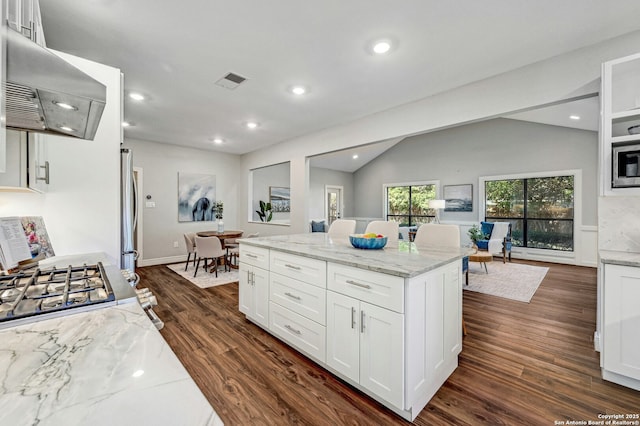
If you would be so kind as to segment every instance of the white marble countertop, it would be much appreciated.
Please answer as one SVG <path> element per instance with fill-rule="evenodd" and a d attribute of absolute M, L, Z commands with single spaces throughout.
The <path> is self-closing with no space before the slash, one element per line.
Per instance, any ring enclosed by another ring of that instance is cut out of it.
<path fill-rule="evenodd" d="M 396 246 L 388 245 L 378 250 L 366 250 L 353 248 L 348 239 L 332 240 L 327 233 L 308 233 L 265 237 L 239 239 L 238 241 L 244 244 L 277 250 L 298 255 L 337 263 L 383 273 L 407 278 L 416 276 L 447 264 L 457 259 L 461 259 L 473 252 L 470 248 L 456 248 L 430 249 L 416 247 L 414 243 L 400 241 Z"/>
<path fill-rule="evenodd" d="M 624 266 L 640 267 L 640 253 L 633 252 L 629 252 L 606 250 L 600 250 L 599 253 L 601 262 L 607 264 L 612 264 Z"/>
<path fill-rule="evenodd" d="M 195 383 L 139 305 L 135 303 L 80 313 L 0 330 L 0 417 L 3 425 L 55 425 L 222 425 L 222 422 Z"/>

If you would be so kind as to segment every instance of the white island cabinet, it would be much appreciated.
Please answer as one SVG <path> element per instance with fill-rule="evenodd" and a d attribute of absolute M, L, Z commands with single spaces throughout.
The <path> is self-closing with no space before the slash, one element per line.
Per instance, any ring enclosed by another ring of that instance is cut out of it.
<path fill-rule="evenodd" d="M 269 250 L 255 247 L 250 247 L 242 246 L 240 249 L 240 256 L 243 260 L 239 267 L 239 310 L 256 323 L 264 327 L 268 327 L 269 279 Z"/>
<path fill-rule="evenodd" d="M 408 420 L 414 419 L 455 369 L 462 346 L 462 299 L 461 258 L 467 254 L 465 249 L 441 250 L 419 250 L 411 243 L 401 242 L 398 246 L 375 250 L 361 250 L 353 248 L 348 241 L 333 241 L 327 234 L 301 234 L 240 240 L 241 253 L 240 308 L 247 318 L 309 357 L 328 370 Z M 255 301 L 255 289 L 246 283 L 256 267 L 256 250 L 264 250 L 260 257 L 268 260 L 268 265 L 261 263 L 268 276 L 268 297 Z M 264 315 L 255 316 L 255 305 L 264 307 L 268 302 L 267 325 L 263 319 Z"/>

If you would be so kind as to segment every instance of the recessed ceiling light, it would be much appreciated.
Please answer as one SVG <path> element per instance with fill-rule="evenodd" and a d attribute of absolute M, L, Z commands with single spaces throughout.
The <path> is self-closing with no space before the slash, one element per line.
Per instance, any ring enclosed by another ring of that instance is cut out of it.
<path fill-rule="evenodd" d="M 358 154 L 354 154 L 352 157 L 353 159 L 357 159 L 358 158 Z"/>
<path fill-rule="evenodd" d="M 580 120 L 581 117 L 577 115 L 571 115 L 569 118 L 573 120 Z"/>
<path fill-rule="evenodd" d="M 71 128 L 67 126 L 59 126 L 60 129 L 68 132 L 74 132 L 74 129 Z"/>
<path fill-rule="evenodd" d="M 137 370 L 132 374 L 132 378 L 133 377 L 135 378 L 140 377 L 144 374 L 144 370 L 143 370 L 139 369 L 141 370 Z"/>
<path fill-rule="evenodd" d="M 307 91 L 305 87 L 303 86 L 295 86 L 291 88 L 291 92 L 296 95 L 302 95 L 306 93 Z"/>
<path fill-rule="evenodd" d="M 391 44 L 389 41 L 385 40 L 381 40 L 376 42 L 375 42 L 372 49 L 374 53 L 379 54 L 384 54 L 388 52 L 391 48 Z"/>
<path fill-rule="evenodd" d="M 216 144 L 221 144 L 223 143 L 223 139 L 219 138 L 215 138 L 214 140 L 213 138 L 213 142 Z"/>
<path fill-rule="evenodd" d="M 249 129 L 254 129 L 258 127 L 258 123 L 254 122 L 247 122 L 246 125 Z"/>
<path fill-rule="evenodd" d="M 53 101 L 54 104 L 59 107 L 64 109 L 71 110 L 77 110 L 78 108 L 69 104 L 62 102 Z"/>
<path fill-rule="evenodd" d="M 137 101 L 141 101 L 145 99 L 145 97 L 141 94 L 133 92 L 129 94 L 129 97 Z"/>

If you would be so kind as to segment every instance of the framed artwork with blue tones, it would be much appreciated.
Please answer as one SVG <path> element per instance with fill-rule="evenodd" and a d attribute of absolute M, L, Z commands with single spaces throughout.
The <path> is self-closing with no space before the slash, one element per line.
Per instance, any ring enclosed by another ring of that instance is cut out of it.
<path fill-rule="evenodd" d="M 188 173 L 178 172 L 178 222 L 206 221 L 212 221 L 216 219 L 213 210 L 216 200 L 216 175 Z"/>

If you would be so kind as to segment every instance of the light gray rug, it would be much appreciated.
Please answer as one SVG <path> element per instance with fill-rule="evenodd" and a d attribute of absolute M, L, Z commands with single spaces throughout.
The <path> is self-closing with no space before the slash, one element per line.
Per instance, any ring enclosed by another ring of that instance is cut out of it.
<path fill-rule="evenodd" d="M 193 275 L 196 268 L 191 264 L 190 264 L 186 272 L 184 269 L 184 263 L 177 264 L 173 264 L 167 265 L 168 268 L 191 282 L 200 288 L 207 288 L 239 281 L 238 269 L 233 269 L 229 272 L 225 272 L 223 267 L 219 267 L 217 279 L 214 273 L 210 273 L 204 269 L 202 263 L 198 269 L 197 275 L 194 279 Z"/>
<path fill-rule="evenodd" d="M 462 286 L 466 290 L 478 292 L 523 302 L 529 303 L 534 294 L 545 276 L 549 268 L 522 264 L 510 263 L 503 264 L 501 260 L 497 260 L 492 262 L 487 263 L 488 275 L 480 263 L 473 262 L 469 262 L 469 285 Z"/>

